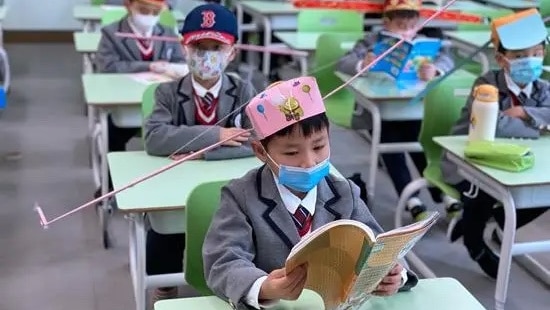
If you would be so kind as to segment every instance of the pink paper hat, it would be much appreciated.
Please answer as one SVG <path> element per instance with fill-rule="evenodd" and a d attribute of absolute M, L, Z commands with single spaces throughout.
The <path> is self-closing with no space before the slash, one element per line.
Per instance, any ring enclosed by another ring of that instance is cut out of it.
<path fill-rule="evenodd" d="M 311 77 L 301 77 L 286 81 L 278 82 L 271 85 L 265 90 L 252 99 L 246 108 L 246 113 L 251 121 L 257 137 L 261 140 L 281 130 L 302 120 L 319 114 L 325 112 L 325 107 L 317 84 L 315 78 Z"/>

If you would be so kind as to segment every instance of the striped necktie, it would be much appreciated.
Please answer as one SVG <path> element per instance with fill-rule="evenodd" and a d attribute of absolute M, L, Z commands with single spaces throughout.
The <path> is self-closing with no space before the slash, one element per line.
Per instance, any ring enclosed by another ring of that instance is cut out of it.
<path fill-rule="evenodd" d="M 213 103 L 215 98 L 214 97 L 211 92 L 207 92 L 203 98 L 202 99 L 204 103 L 206 106 L 206 108 L 210 108 L 211 107 Z"/>
<path fill-rule="evenodd" d="M 293 215 L 292 216 L 295 224 L 298 230 L 300 237 L 302 237 L 310 231 L 312 219 L 311 215 L 307 209 L 301 205 L 299 205 L 297 209 Z"/>

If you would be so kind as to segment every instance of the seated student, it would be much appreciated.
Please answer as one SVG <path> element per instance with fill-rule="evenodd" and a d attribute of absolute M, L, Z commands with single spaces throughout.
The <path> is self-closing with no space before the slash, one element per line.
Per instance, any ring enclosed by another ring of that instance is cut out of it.
<path fill-rule="evenodd" d="M 396 33 L 412 39 L 417 36 L 415 30 L 419 22 L 419 12 L 421 5 L 421 0 L 402 0 L 396 1 L 386 0 L 384 8 L 383 27 L 385 31 Z M 353 49 L 340 59 L 337 70 L 348 74 L 354 75 L 377 57 L 372 52 L 380 33 L 370 33 L 357 42 Z M 382 121 L 381 128 L 381 143 L 417 141 L 422 121 Z M 382 156 L 390 177 L 399 196 L 412 179 L 406 164 L 405 156 L 401 153 L 389 153 Z M 418 73 L 420 80 L 428 81 L 449 70 L 454 66 L 453 60 L 447 53 L 442 51 L 434 63 L 426 63 L 422 65 Z M 415 220 L 421 220 L 426 214 L 426 208 L 416 196 L 409 199 L 407 206 Z M 426 166 L 426 161 L 423 153 L 418 152 L 410 154 L 415 165 L 421 173 Z M 448 207 L 457 202 L 446 195 L 444 199 Z M 439 200 L 441 193 L 433 190 L 435 200 Z M 364 119 L 371 119 L 366 114 Z"/>
<path fill-rule="evenodd" d="M 546 42 L 548 34 L 541 17 L 539 13 L 534 9 L 495 19 L 492 24 L 492 40 L 496 50 L 495 56 L 500 69 L 489 72 L 477 79 L 473 87 L 483 84 L 489 84 L 498 88 L 500 110 L 496 132 L 497 137 L 539 138 L 539 126 L 550 124 L 550 84 L 540 79 Z M 466 197 L 463 193 L 469 192 L 470 184 L 458 174 L 457 167 L 444 156 L 442 163 L 443 176 L 446 182 L 454 185 L 462 194 L 463 210 L 463 218 L 457 225 L 453 234 L 453 242 L 463 234 L 464 243 L 470 255 L 490 277 L 497 278 L 499 257 L 492 252 L 483 239 L 483 234 L 487 223 L 492 216 L 502 230 L 505 215 L 502 206 L 492 197 L 480 190 L 475 198 Z M 451 132 L 454 135 L 468 135 L 472 103 L 474 99 L 471 94 L 459 119 Z M 544 212 L 548 208 L 516 210 L 518 228 L 530 222 Z M 514 33 L 522 33 L 522 37 L 517 37 Z M 493 240 L 499 236 L 493 232 Z"/>
<path fill-rule="evenodd" d="M 223 73 L 229 61 L 233 60 L 235 51 L 233 46 L 237 39 L 237 20 L 231 11 L 218 4 L 205 4 L 195 8 L 187 15 L 182 32 L 184 48 L 188 57 L 190 74 L 175 81 L 159 85 L 155 94 L 155 104 L 152 114 L 145 120 L 145 147 L 148 154 L 162 156 L 168 156 L 175 152 L 180 154 L 193 152 L 243 131 L 242 126 L 249 127 L 247 119 L 244 115 L 244 107 L 255 94 L 253 87 L 236 77 Z M 184 234 L 165 235 L 149 230 L 147 238 L 147 274 L 160 274 L 181 272 L 184 246 Z M 244 157 L 253 155 L 248 139 L 251 134 L 246 133 L 229 141 L 223 146 L 206 153 L 203 158 L 210 160 Z M 176 287 L 157 290 L 157 299 L 175 297 Z"/>
<path fill-rule="evenodd" d="M 303 77 L 273 84 L 267 90 L 256 96 L 246 108 L 246 112 L 254 127 L 258 141 L 253 141 L 252 146 L 256 156 L 266 164 L 251 171 L 241 178 L 233 180 L 222 189 L 220 207 L 214 216 L 203 245 L 203 254 L 205 277 L 208 285 L 215 294 L 230 301 L 240 309 L 246 305 L 257 309 L 271 305 L 281 299 L 292 300 L 297 298 L 302 291 L 307 274 L 306 269 L 302 267 L 285 276 L 284 269 L 285 261 L 293 246 L 306 234 L 329 222 L 339 219 L 353 219 L 366 224 L 379 234 L 382 230 L 363 201 L 359 197 L 359 189 L 351 181 L 329 175 L 330 146 L 329 137 L 329 124 L 320 92 L 313 77 Z M 407 290 L 416 285 L 417 277 L 398 264 L 385 278 L 376 291 L 381 295 L 391 295 L 400 290 Z M 306 84 L 309 90 L 308 94 L 301 90 Z"/>
<path fill-rule="evenodd" d="M 127 0 L 105 0 L 104 3 L 106 5 L 125 5 L 125 1 Z M 167 0 L 165 1 L 169 9 L 172 9 L 177 1 L 175 0 Z"/>
<path fill-rule="evenodd" d="M 128 17 L 114 23 L 103 27 L 97 55 L 98 71 L 104 73 L 128 73 L 152 71 L 162 73 L 164 64 L 168 62 L 184 62 L 184 56 L 180 45 L 175 42 L 151 41 L 143 41 L 130 38 L 122 38 L 115 35 L 116 32 L 131 33 L 144 37 L 157 36 L 164 36 L 175 37 L 176 35 L 173 30 L 158 24 L 159 14 L 164 8 L 165 0 L 125 0 L 125 4 L 128 11 Z M 139 132 L 139 128 L 121 128 L 115 125 L 109 115 L 108 120 L 108 152 L 125 151 L 127 142 Z M 96 190 L 95 197 L 100 197 L 101 189 Z M 109 177 L 109 189 L 113 188 Z"/>

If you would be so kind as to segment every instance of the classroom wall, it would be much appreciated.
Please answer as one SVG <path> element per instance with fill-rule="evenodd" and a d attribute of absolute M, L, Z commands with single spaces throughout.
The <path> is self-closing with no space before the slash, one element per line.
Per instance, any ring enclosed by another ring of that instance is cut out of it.
<path fill-rule="evenodd" d="M 10 30 L 39 31 L 43 30 L 48 31 L 73 31 L 81 29 L 81 24 L 77 21 L 73 19 L 73 8 L 75 4 L 85 4 L 90 2 L 90 0 L 3 0 L 4 4 L 9 8 L 5 19 L 2 25 L 5 30 Z M 191 0 L 176 0 L 176 7 L 186 13 L 193 4 Z"/>

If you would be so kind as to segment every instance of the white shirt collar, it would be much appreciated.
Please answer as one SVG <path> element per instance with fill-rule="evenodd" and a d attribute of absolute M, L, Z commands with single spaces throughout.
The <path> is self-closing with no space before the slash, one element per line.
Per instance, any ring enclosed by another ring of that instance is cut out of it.
<path fill-rule="evenodd" d="M 523 89 L 518 86 L 512 79 L 506 71 L 505 73 L 505 78 L 508 89 L 516 96 L 519 96 L 521 92 L 522 93 L 528 98 L 530 98 L 532 92 L 533 84 L 532 82 L 526 85 Z"/>
<path fill-rule="evenodd" d="M 192 83 L 193 88 L 195 92 L 199 97 L 204 97 L 208 91 L 209 92 L 215 97 L 213 98 L 218 98 L 221 89 L 222 83 L 222 78 L 224 77 L 220 77 L 214 86 L 208 90 L 201 85 L 194 79 L 193 75 L 191 75 Z"/>
<path fill-rule="evenodd" d="M 127 20 L 130 27 L 133 32 L 137 35 L 139 35 L 145 37 L 151 37 L 153 33 L 153 31 L 155 27 L 153 27 L 145 33 L 141 32 L 138 27 L 137 27 L 134 25 L 131 17 L 128 17 Z M 152 44 L 155 41 L 151 41 Z"/>
<path fill-rule="evenodd" d="M 278 182 L 278 178 L 273 174 L 272 174 L 282 200 L 285 206 L 290 213 L 294 214 L 299 206 L 301 205 L 313 216 L 315 211 L 315 207 L 317 198 L 317 186 L 310 190 L 303 199 L 301 199 L 292 193 L 289 189 L 282 185 Z"/>

